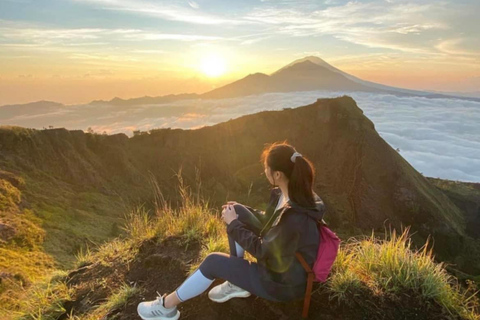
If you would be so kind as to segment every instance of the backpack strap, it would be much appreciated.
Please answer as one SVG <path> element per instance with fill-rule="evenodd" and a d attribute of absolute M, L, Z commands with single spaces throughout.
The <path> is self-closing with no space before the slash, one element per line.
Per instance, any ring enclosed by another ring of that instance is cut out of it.
<path fill-rule="evenodd" d="M 314 274 L 313 272 L 303 257 L 300 252 L 295 252 L 295 254 L 307 273 L 308 277 L 307 278 L 307 285 L 305 295 L 304 306 L 302 314 L 303 319 L 308 317 L 308 313 L 310 302 L 313 284 L 314 278 Z"/>
<path fill-rule="evenodd" d="M 307 273 L 312 272 L 311 268 L 309 266 L 303 257 L 300 252 L 296 251 L 298 252 L 295 252 L 296 256 L 304 268 Z"/>

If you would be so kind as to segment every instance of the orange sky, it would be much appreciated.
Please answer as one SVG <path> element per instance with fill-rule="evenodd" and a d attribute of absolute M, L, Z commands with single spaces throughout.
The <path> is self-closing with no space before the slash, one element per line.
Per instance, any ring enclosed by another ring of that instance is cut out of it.
<path fill-rule="evenodd" d="M 271 73 L 296 59 L 311 55 L 318 56 L 339 69 L 365 80 L 409 89 L 465 92 L 480 91 L 480 46 L 477 33 L 480 27 L 476 13 L 480 11 L 480 5 L 466 0 L 429 3 L 417 0 L 407 3 L 392 1 L 299 1 L 295 2 L 253 1 L 226 4 L 221 1 L 196 1 L 176 2 L 144 0 L 65 0 L 60 7 L 56 0 L 21 0 L 21 11 L 17 0 L 8 0 L 0 3 L 0 105 L 50 100 L 67 104 L 84 103 L 99 99 L 109 100 L 115 97 L 128 98 L 144 96 L 157 96 L 175 93 L 202 93 L 256 72 Z"/>

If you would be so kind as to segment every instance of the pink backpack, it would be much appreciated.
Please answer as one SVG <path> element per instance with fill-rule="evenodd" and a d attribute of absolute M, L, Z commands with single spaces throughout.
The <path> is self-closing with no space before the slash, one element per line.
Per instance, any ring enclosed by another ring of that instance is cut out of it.
<path fill-rule="evenodd" d="M 341 240 L 333 231 L 328 228 L 326 223 L 322 221 L 316 221 L 320 236 L 320 241 L 317 253 L 318 254 L 311 270 L 301 254 L 296 251 L 296 255 L 307 272 L 311 274 L 311 278 L 314 274 L 314 279 L 310 279 L 319 282 L 325 282 L 330 272 L 334 262 L 338 253 L 339 247 Z"/>
<path fill-rule="evenodd" d="M 316 221 L 320 236 L 320 241 L 316 259 L 311 270 L 300 252 L 296 252 L 296 256 L 303 266 L 308 275 L 307 286 L 305 294 L 304 305 L 302 315 L 303 318 L 307 318 L 311 296 L 312 287 L 314 281 L 321 282 L 325 282 L 329 274 L 338 253 L 339 246 L 341 241 L 337 235 L 327 227 L 325 222 L 321 221 Z"/>
<path fill-rule="evenodd" d="M 338 253 L 339 246 L 341 241 L 335 233 L 331 230 L 322 222 L 318 222 L 317 225 L 319 230 L 320 236 L 320 242 L 317 254 L 317 257 L 312 269 L 315 275 L 315 281 L 321 282 L 325 282 L 330 272 L 334 262 Z"/>

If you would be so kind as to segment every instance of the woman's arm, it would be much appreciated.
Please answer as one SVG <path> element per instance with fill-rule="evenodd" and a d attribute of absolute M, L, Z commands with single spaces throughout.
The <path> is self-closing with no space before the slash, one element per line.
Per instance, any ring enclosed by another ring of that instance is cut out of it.
<path fill-rule="evenodd" d="M 266 218 L 265 211 L 260 210 L 249 206 L 244 206 L 261 222 L 262 226 L 266 223 Z"/>
<path fill-rule="evenodd" d="M 276 272 L 282 272 L 286 271 L 294 258 L 300 236 L 294 216 L 285 212 L 280 222 L 277 226 L 273 227 L 266 233 L 264 237 L 260 237 L 247 228 L 242 222 L 237 219 L 230 222 L 227 228 L 227 233 L 243 248 L 259 260 L 265 260 L 268 266 Z"/>

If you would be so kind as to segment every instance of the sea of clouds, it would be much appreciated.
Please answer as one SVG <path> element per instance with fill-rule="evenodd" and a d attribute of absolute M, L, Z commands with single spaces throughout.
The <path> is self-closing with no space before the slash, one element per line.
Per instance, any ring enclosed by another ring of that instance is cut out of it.
<path fill-rule="evenodd" d="M 18 108 L 14 113 L 6 111 L 5 107 L 0 107 L 0 125 L 15 125 L 39 129 L 50 126 L 86 130 L 90 126 L 95 132 L 112 134 L 122 132 L 132 137 L 134 129 L 144 131 L 154 128 L 172 128 L 193 129 L 216 124 L 247 114 L 268 110 L 280 110 L 284 108 L 293 108 L 315 102 L 317 98 L 333 97 L 348 95 L 355 99 L 357 104 L 374 124 L 381 137 L 387 141 L 394 149 L 399 148 L 402 156 L 414 167 L 425 176 L 480 183 L 480 102 L 457 99 L 433 99 L 421 97 L 408 97 L 374 93 L 309 91 L 310 92 L 272 93 L 238 98 L 214 100 L 186 100 L 163 104 L 135 106 L 91 105 L 51 106 L 47 108 L 30 108 L 23 114 Z"/>

